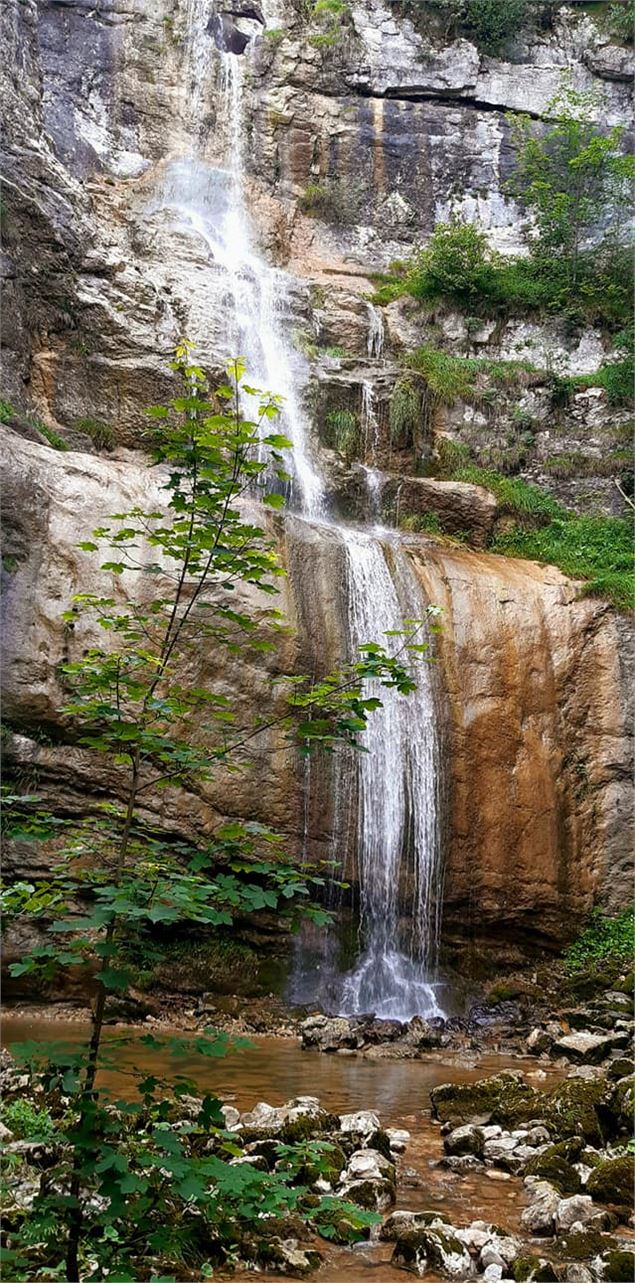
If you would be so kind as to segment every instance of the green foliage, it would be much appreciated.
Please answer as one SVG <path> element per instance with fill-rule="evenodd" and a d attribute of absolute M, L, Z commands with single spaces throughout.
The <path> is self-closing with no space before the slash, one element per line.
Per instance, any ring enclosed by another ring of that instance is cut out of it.
<path fill-rule="evenodd" d="M 508 40 L 522 29 L 528 16 L 529 8 L 528 0 L 465 0 L 465 24 L 481 49 L 486 52 L 497 52 Z"/>
<path fill-rule="evenodd" d="M 414 19 L 420 7 L 424 13 L 428 7 L 438 14 L 444 23 L 444 33 L 447 39 L 463 34 L 474 41 L 484 53 L 498 53 L 513 36 L 523 29 L 531 18 L 538 17 L 545 5 L 535 0 L 428 0 L 428 5 L 422 6 L 415 3 L 407 3 L 406 10 Z"/>
<path fill-rule="evenodd" d="M 400 528 L 408 531 L 433 534 L 434 535 L 443 535 L 443 528 L 439 517 L 437 513 L 415 514 L 407 514 L 399 512 L 399 524 Z"/>
<path fill-rule="evenodd" d="M 104 422 L 96 420 L 90 416 L 77 421 L 75 425 L 77 430 L 86 434 L 90 437 L 97 450 L 109 451 L 113 449 L 116 443 L 116 437 L 112 426 Z"/>
<path fill-rule="evenodd" d="M 327 444 L 345 456 L 349 461 L 357 455 L 359 448 L 359 425 L 356 415 L 351 411 L 345 408 L 340 408 L 327 413 L 325 422 L 327 430 Z"/>
<path fill-rule="evenodd" d="M 597 227 L 602 225 L 604 249 L 609 252 L 619 246 L 623 223 L 630 199 L 630 187 L 635 170 L 632 157 L 622 154 L 624 129 L 618 126 L 601 133 L 594 123 L 595 114 L 602 108 L 602 96 L 594 91 L 576 91 L 568 80 L 548 106 L 548 114 L 555 122 L 545 131 L 538 132 L 529 117 L 509 117 L 516 148 L 516 167 L 509 189 L 523 201 L 531 216 L 526 232 L 533 259 L 549 271 L 556 265 L 571 290 L 575 289 L 579 280 L 582 248 L 591 236 L 597 239 Z"/>
<path fill-rule="evenodd" d="M 8 424 L 15 415 L 16 411 L 11 403 L 5 400 L 0 400 L 0 423 L 4 424 Z"/>
<path fill-rule="evenodd" d="M 485 487 L 495 494 L 502 512 L 516 516 L 546 519 L 558 517 L 562 514 L 562 510 L 556 501 L 547 493 L 536 486 L 526 482 L 520 478 L 505 476 L 487 469 L 468 464 L 454 470 L 453 479 Z"/>
<path fill-rule="evenodd" d="M 565 962 L 569 972 L 578 972 L 593 966 L 600 966 L 605 960 L 626 962 L 632 959 L 635 942 L 634 936 L 635 924 L 635 917 L 632 910 L 627 910 L 614 917 L 607 916 L 599 909 L 594 909 L 588 925 L 579 937 L 565 952 Z"/>
<path fill-rule="evenodd" d="M 285 28 L 268 28 L 262 33 L 269 44 L 276 48 L 281 44 L 287 34 Z"/>
<path fill-rule="evenodd" d="M 389 410 L 389 421 L 391 441 L 395 444 L 407 446 L 413 445 L 417 438 L 422 412 L 422 399 L 421 390 L 413 379 L 406 376 L 398 379 L 394 386 L 390 399 Z"/>
<path fill-rule="evenodd" d="M 571 577 L 584 580 L 586 594 L 606 598 L 619 610 L 630 610 L 634 605 L 633 538 L 632 524 L 629 520 L 615 517 L 578 517 L 562 512 L 559 517 L 540 529 L 529 530 L 519 527 L 498 535 L 492 546 L 494 551 L 554 564 Z"/>
<path fill-rule="evenodd" d="M 550 494 L 518 477 L 508 476 L 470 463 L 465 446 L 443 439 L 438 445 L 436 475 L 485 487 L 495 494 L 502 514 L 514 518 L 513 525 L 495 534 L 490 549 L 499 554 L 526 558 L 556 565 L 567 575 L 585 581 L 586 594 L 607 598 L 618 610 L 629 610 L 634 603 L 633 546 L 632 521 L 614 517 L 578 517 L 564 509 Z"/>
<path fill-rule="evenodd" d="M 107 586 L 76 594 L 63 616 L 71 637 L 88 616 L 91 636 L 104 634 L 104 645 L 79 643 L 60 673 L 70 692 L 64 713 L 73 739 L 94 754 L 104 754 L 121 781 L 118 799 L 97 804 L 82 822 L 48 815 L 37 796 L 17 788 L 4 796 L 3 831 L 22 840 L 56 839 L 58 863 L 52 880 L 34 878 L 8 887 L 4 907 L 8 918 L 39 927 L 41 942 L 11 966 L 12 975 L 53 979 L 60 970 L 91 977 L 93 996 L 89 1042 L 78 1049 L 32 1044 L 23 1049 L 23 1060 L 50 1104 L 63 1093 L 64 1115 L 55 1119 L 60 1146 L 30 1207 L 8 1224 L 8 1265 L 18 1279 L 45 1269 L 50 1277 L 132 1279 L 219 1261 L 228 1262 L 245 1232 L 298 1205 L 303 1193 L 292 1158 L 282 1174 L 231 1164 L 237 1142 L 225 1133 L 219 1101 L 206 1096 L 198 1113 L 171 1129 L 176 1099 L 196 1088 L 183 1074 L 170 1083 L 132 1073 L 141 1102 L 108 1107 L 97 1074 L 109 1064 L 102 1038 L 109 996 L 125 993 L 158 929 L 193 926 L 210 932 L 228 927 L 237 913 L 275 912 L 291 925 L 307 913 L 320 926 L 328 917 L 309 897 L 321 878 L 303 876 L 281 850 L 281 838 L 262 825 L 227 822 L 193 846 L 151 825 L 144 804 L 148 791 L 178 785 L 194 790 L 220 767 L 224 772 L 249 769 L 251 741 L 275 726 L 292 753 L 356 746 L 379 697 L 364 694 L 367 679 L 406 695 L 415 688 L 409 662 L 428 655 L 415 623 L 404 628 L 401 652 L 392 657 L 375 641 L 360 647 L 360 657 L 336 673 L 276 677 L 279 715 L 244 726 L 229 697 L 195 685 L 196 661 L 202 647 L 230 656 L 271 652 L 282 626 L 279 610 L 259 607 L 257 619 L 242 606 L 236 590 L 254 584 L 261 594 L 274 594 L 281 570 L 268 535 L 239 504 L 246 490 L 259 490 L 263 505 L 280 508 L 283 496 L 268 489 L 270 474 L 282 485 L 289 479 L 282 453 L 291 443 L 274 428 L 280 399 L 247 385 L 240 359 L 228 366 L 228 381 L 211 392 L 185 341 L 171 364 L 183 390 L 166 406 L 153 406 L 153 462 L 166 465 L 165 500 L 160 511 L 137 508 L 113 515 L 79 545 L 86 554 L 98 554 Z M 223 1037 L 165 1040 L 144 1034 L 143 1044 L 183 1055 L 223 1055 L 228 1042 Z M 255 420 L 241 415 L 242 392 L 258 406 Z M 125 573 L 128 593 L 118 590 Z"/>
<path fill-rule="evenodd" d="M 55 1131 L 55 1124 L 51 1114 L 48 1109 L 37 1109 L 31 1101 L 25 1098 L 19 1098 L 3 1102 L 0 1111 L 0 1116 L 3 1123 L 12 1132 L 14 1137 L 19 1140 L 36 1141 L 47 1141 L 52 1137 Z"/>
<path fill-rule="evenodd" d="M 312 22 L 318 29 L 309 36 L 309 41 L 315 48 L 327 50 L 338 44 L 342 39 L 345 33 L 347 22 L 350 18 L 350 7 L 346 0 L 313 0 L 310 15 Z"/>
<path fill-rule="evenodd" d="M 447 223 L 441 223 L 436 226 L 427 248 L 416 256 L 408 278 L 409 291 L 416 297 L 450 296 L 467 303 L 488 290 L 491 274 L 491 255 L 485 233 L 474 224 L 453 219 Z"/>
<path fill-rule="evenodd" d="M 57 431 L 40 421 L 34 421 L 34 425 L 37 429 L 46 439 L 51 447 L 56 450 L 64 452 L 69 448 L 67 443 Z"/>
<path fill-rule="evenodd" d="M 626 45 L 632 45 L 634 37 L 633 8 L 631 0 L 613 0 L 604 11 L 598 15 L 601 26 L 615 40 Z"/>
<path fill-rule="evenodd" d="M 408 355 L 408 367 L 423 376 L 429 390 L 439 402 L 450 405 L 458 399 L 472 402 L 484 398 L 491 387 L 512 387 L 521 383 L 524 375 L 535 373 L 534 367 L 526 361 L 493 361 L 489 359 L 457 357 L 438 349 L 423 347 Z"/>

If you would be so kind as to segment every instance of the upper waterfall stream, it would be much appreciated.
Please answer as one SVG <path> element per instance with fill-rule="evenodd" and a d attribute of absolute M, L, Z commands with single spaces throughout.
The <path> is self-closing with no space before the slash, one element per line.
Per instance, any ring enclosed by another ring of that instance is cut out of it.
<path fill-rule="evenodd" d="M 384 635 L 401 630 L 405 620 L 425 619 L 426 605 L 406 551 L 396 536 L 376 525 L 364 531 L 335 521 L 329 511 L 327 485 L 310 438 L 310 424 L 304 401 L 310 377 L 309 363 L 291 340 L 291 280 L 284 272 L 267 264 L 257 248 L 247 208 L 245 140 L 245 56 L 219 51 L 222 121 L 225 137 L 225 164 L 215 169 L 198 155 L 170 161 L 150 211 L 170 211 L 176 228 L 196 234 L 207 247 L 211 271 L 219 275 L 234 324 L 226 337 L 227 353 L 244 355 L 251 383 L 285 398 L 280 427 L 293 442 L 291 500 L 296 517 L 325 525 L 345 548 L 345 633 L 349 659 L 357 658 L 362 642 L 378 641 L 394 654 L 403 646 L 403 638 Z M 360 899 L 359 961 L 341 978 L 329 1001 L 344 1014 L 373 1012 L 384 1018 L 410 1019 L 414 1014 L 442 1015 L 432 982 L 437 959 L 440 900 L 440 751 L 433 685 L 426 663 L 415 664 L 416 692 L 408 698 L 378 687 L 383 706 L 371 717 L 363 751 L 354 755 L 345 787 L 335 786 L 334 828 L 342 844 L 352 831 L 356 849 L 351 862 L 344 848 L 337 851 L 339 865 L 356 865 Z M 209 52 L 199 48 L 210 43 L 202 0 L 188 0 L 186 45 L 193 79 L 208 66 Z M 368 304 L 368 361 L 380 360 L 384 341 L 382 316 Z M 374 459 L 376 423 L 371 382 L 364 383 L 364 429 Z M 369 512 L 376 517 L 381 478 L 375 469 L 368 469 Z M 326 1001 L 316 973 L 311 998 Z M 356 824 L 347 825 L 351 799 L 357 808 Z M 199 86 L 189 106 L 199 109 L 203 97 Z"/>

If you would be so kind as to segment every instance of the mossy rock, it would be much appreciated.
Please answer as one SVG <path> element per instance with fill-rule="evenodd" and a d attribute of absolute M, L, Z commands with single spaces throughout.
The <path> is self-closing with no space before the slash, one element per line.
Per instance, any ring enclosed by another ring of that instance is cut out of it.
<path fill-rule="evenodd" d="M 614 982 L 612 987 L 614 992 L 619 992 L 631 995 L 635 995 L 635 971 L 631 971 L 621 976 Z"/>
<path fill-rule="evenodd" d="M 589 1177 L 587 1185 L 587 1192 L 596 1200 L 604 1203 L 618 1205 L 629 1205 L 632 1199 L 635 1182 L 635 1155 L 629 1154 L 624 1154 L 602 1162 L 597 1165 Z"/>
<path fill-rule="evenodd" d="M 416 1273 L 421 1273 L 421 1266 L 425 1260 L 430 1268 L 445 1274 L 447 1258 L 453 1256 L 466 1258 L 467 1254 L 464 1245 L 450 1232 L 420 1227 L 406 1231 L 398 1238 L 392 1260 L 394 1264 L 406 1269 L 414 1269 Z"/>
<path fill-rule="evenodd" d="M 586 1228 L 578 1232 L 569 1234 L 558 1241 L 558 1250 L 564 1259 L 572 1261 L 589 1261 L 594 1257 L 608 1250 L 611 1250 L 617 1246 L 615 1238 L 593 1228 Z"/>
<path fill-rule="evenodd" d="M 542 1111 L 535 1116 L 541 1116 L 557 1139 L 566 1139 L 573 1136 L 581 1136 L 590 1144 L 600 1146 L 617 1133 L 618 1124 L 613 1105 L 613 1089 L 604 1078 L 588 1081 L 581 1079 L 570 1079 L 560 1084 L 543 1099 Z"/>
<path fill-rule="evenodd" d="M 340 1125 L 339 1118 L 335 1115 L 320 1111 L 316 1113 L 307 1113 L 285 1122 L 280 1132 L 280 1140 L 286 1144 L 293 1144 L 317 1137 L 324 1132 L 336 1132 Z"/>
<path fill-rule="evenodd" d="M 601 1277 L 609 1283 L 632 1283 L 635 1276 L 635 1256 L 633 1252 L 625 1249 L 616 1248 L 601 1255 Z"/>
<path fill-rule="evenodd" d="M 635 1127 L 635 1076 L 631 1076 L 617 1082 L 614 1089 L 613 1102 L 619 1130 L 624 1131 L 631 1135 Z"/>
<path fill-rule="evenodd" d="M 575 1194 L 581 1190 L 581 1180 L 579 1174 L 572 1165 L 580 1156 L 583 1146 L 583 1139 L 575 1137 L 551 1146 L 529 1161 L 525 1169 L 525 1175 L 537 1176 L 547 1180 L 563 1194 Z"/>
<path fill-rule="evenodd" d="M 512 1266 L 512 1276 L 516 1283 L 556 1283 L 558 1276 L 552 1263 L 545 1258 L 538 1258 L 530 1256 L 518 1256 Z"/>
<path fill-rule="evenodd" d="M 487 1117 L 494 1123 L 509 1127 L 532 1118 L 541 1117 L 541 1094 L 526 1083 L 520 1074 L 513 1072 L 506 1072 L 469 1084 L 445 1084 L 433 1089 L 430 1094 L 433 1116 L 444 1122 L 450 1122 L 456 1125 L 468 1122 L 472 1119 Z"/>
<path fill-rule="evenodd" d="M 608 1077 L 615 1082 L 625 1078 L 633 1078 L 635 1067 L 635 1063 L 632 1058 L 626 1057 L 620 1057 L 611 1062 L 608 1068 Z"/>
<path fill-rule="evenodd" d="M 394 1163 L 394 1157 L 391 1150 L 389 1138 L 385 1131 L 378 1129 L 371 1135 L 366 1143 L 365 1148 L 369 1148 L 378 1152 L 390 1162 Z"/>

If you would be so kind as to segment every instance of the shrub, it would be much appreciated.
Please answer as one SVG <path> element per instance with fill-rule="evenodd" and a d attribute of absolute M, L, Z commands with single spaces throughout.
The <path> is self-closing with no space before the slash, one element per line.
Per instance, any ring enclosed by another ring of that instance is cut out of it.
<path fill-rule="evenodd" d="M 465 22 L 468 29 L 473 35 L 479 47 L 487 52 L 496 52 L 515 34 L 524 26 L 529 12 L 528 0 L 466 0 L 465 13 Z"/>
<path fill-rule="evenodd" d="M 603 27 L 612 38 L 627 45 L 632 45 L 634 37 L 633 14 L 631 0 L 613 0 L 605 11 L 598 15 Z"/>
<path fill-rule="evenodd" d="M 345 456 L 347 460 L 352 459 L 358 451 L 359 441 L 359 426 L 356 416 L 349 409 L 338 409 L 328 413 L 325 420 L 327 429 L 327 444 Z"/>
<path fill-rule="evenodd" d="M 402 377 L 396 382 L 391 396 L 389 408 L 389 422 L 391 439 L 393 443 L 406 445 L 411 445 L 415 440 L 421 416 L 421 391 L 409 377 Z"/>
<path fill-rule="evenodd" d="M 487 290 L 491 275 L 493 257 L 490 251 L 485 233 L 474 224 L 454 219 L 449 222 L 437 224 L 427 248 L 418 253 L 408 279 L 408 290 L 416 297 L 422 298 L 446 295 L 464 301 L 470 301 Z"/>
<path fill-rule="evenodd" d="M 595 909 L 592 914 L 589 923 L 578 939 L 565 951 L 565 962 L 569 971 L 574 972 L 582 970 L 591 965 L 601 963 L 604 959 L 628 960 L 633 957 L 635 918 L 632 910 L 625 911 L 615 917 L 606 916 L 600 909 Z"/>
<path fill-rule="evenodd" d="M 593 90 L 582 92 L 575 90 L 569 80 L 565 80 L 562 89 L 548 104 L 547 113 L 554 123 L 537 133 L 534 121 L 526 116 L 508 118 L 516 148 L 516 166 L 508 185 L 512 194 L 520 198 L 530 215 L 525 231 L 533 260 L 551 272 L 556 265 L 565 285 L 574 291 L 581 276 L 581 251 L 590 238 L 598 240 L 597 227 L 603 227 L 603 241 L 607 246 L 618 245 L 625 214 L 629 207 L 631 182 L 635 171 L 632 157 L 623 155 L 624 128 L 618 126 L 602 130 L 593 122 L 603 103 L 602 95 Z"/>
<path fill-rule="evenodd" d="M 30 1100 L 21 1098 L 3 1104 L 1 1112 L 2 1120 L 17 1139 L 31 1141 L 47 1140 L 54 1134 L 55 1128 L 53 1118 L 47 1109 L 38 1110 Z"/>
<path fill-rule="evenodd" d="M 4 424 L 8 424 L 14 416 L 16 412 L 13 406 L 10 402 L 4 400 L 0 400 L 0 423 Z"/>

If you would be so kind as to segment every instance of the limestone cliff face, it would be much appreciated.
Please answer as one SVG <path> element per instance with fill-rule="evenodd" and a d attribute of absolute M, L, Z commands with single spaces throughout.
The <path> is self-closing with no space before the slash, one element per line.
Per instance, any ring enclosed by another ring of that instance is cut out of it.
<path fill-rule="evenodd" d="M 413 539 L 407 546 L 428 598 L 442 607 L 443 630 L 436 644 L 449 774 L 445 894 L 447 929 L 555 941 L 568 934 L 595 900 L 617 908 L 630 894 L 630 804 L 629 675 L 621 670 L 625 623 L 601 602 L 579 598 L 576 586 L 554 569 L 449 547 L 430 539 Z M 112 576 L 95 571 L 95 560 L 76 548 L 92 524 L 133 502 L 160 502 L 159 481 L 135 455 L 108 462 L 77 453 L 61 454 L 7 433 L 4 442 L 5 548 L 13 567 L 6 579 L 4 622 L 4 717 L 17 731 L 7 752 L 50 801 L 69 814 L 79 814 L 122 787 L 117 772 L 88 750 L 70 746 L 58 712 L 63 699 L 56 670 L 94 639 L 84 626 L 69 636 L 60 617 L 70 595 L 88 582 L 112 592 Z M 275 524 L 288 574 L 279 604 L 296 630 L 268 664 L 247 654 L 230 665 L 203 651 L 186 677 L 231 695 L 238 716 L 276 712 L 271 680 L 273 673 L 312 671 L 318 654 L 321 665 L 335 664 L 345 654 L 345 597 L 342 591 L 342 545 L 338 535 L 293 516 Z M 148 817 L 168 831 L 191 838 L 212 830 L 222 816 L 239 816 L 269 823 L 287 835 L 292 855 L 307 850 L 314 861 L 327 857 L 333 846 L 332 764 L 316 762 L 307 835 L 302 766 L 274 732 L 262 737 L 251 766 L 240 777 L 218 775 L 194 795 L 175 790 L 147 797 Z M 260 783 L 266 760 L 266 798 Z M 115 588 L 126 594 L 126 576 Z"/>
<path fill-rule="evenodd" d="M 507 112 L 544 116 L 566 70 L 577 87 L 603 91 L 602 120 L 626 121 L 629 54 L 606 37 L 588 15 L 562 10 L 552 31 L 518 37 L 506 60 L 486 57 L 466 38 L 448 42 L 376 0 L 353 3 L 337 44 L 320 49 L 305 13 L 288 0 L 266 10 L 268 38 L 250 5 L 179 0 L 6 0 L 2 13 L 5 57 L 3 396 L 88 449 L 81 425 L 90 417 L 108 425 L 119 447 L 115 457 L 56 452 L 6 433 L 5 715 L 17 732 L 11 751 L 65 809 L 80 810 L 120 784 L 84 751 L 60 744 L 57 664 L 69 651 L 58 615 L 91 568 L 74 546 L 94 521 L 153 488 L 138 456 L 147 405 L 164 399 L 172 386 L 165 366 L 180 334 L 194 339 L 211 374 L 233 353 L 227 280 L 196 227 L 179 224 L 166 207 L 175 162 L 194 154 L 207 166 L 227 165 L 230 147 L 241 147 L 253 229 L 264 256 L 287 272 L 285 327 L 310 356 L 304 395 L 318 438 L 328 408 L 345 405 L 359 412 L 365 385 L 371 384 L 381 431 L 402 352 L 433 340 L 455 353 L 533 359 L 543 371 L 489 412 L 460 402 L 439 416 L 432 430 L 492 449 L 508 442 L 518 410 L 537 424 L 535 456 L 527 474 L 538 478 L 548 450 L 589 450 L 599 461 L 591 498 L 606 511 L 620 508 L 612 478 L 598 466 L 623 438 L 625 420 L 599 395 L 581 394 L 554 426 L 547 387 L 549 370 L 592 372 L 606 355 L 604 336 L 515 320 L 474 328 L 446 308 L 424 317 L 402 300 L 383 310 L 384 354 L 374 346 L 369 273 L 410 252 L 449 211 L 478 216 L 499 249 L 518 250 L 520 212 L 504 191 L 513 160 Z M 425 540 L 412 541 L 412 553 L 429 599 L 445 609 L 439 657 L 451 767 L 446 888 L 448 921 L 557 939 L 595 899 L 617 905 L 627 897 L 628 751 L 620 660 L 623 624 L 603 603 L 583 599 L 558 572 Z M 282 606 L 297 629 L 276 661 L 285 671 L 302 671 L 313 662 L 312 636 L 319 635 L 324 659 L 343 655 L 341 548 L 335 536 L 291 517 L 276 527 L 290 575 Z M 164 826 L 191 836 L 229 813 L 273 822 L 299 851 L 306 819 L 300 767 L 273 735 L 261 744 L 270 782 L 264 802 L 256 769 L 189 796 L 166 792 L 157 803 Z M 439 515 L 447 531 L 467 530 L 475 547 L 482 547 L 497 515 L 488 492 L 394 475 L 387 485 L 388 500 Z M 221 670 L 204 654 L 195 678 L 235 693 L 239 708 L 269 707 L 271 671 L 261 658 Z M 228 139 L 227 88 L 213 30 L 260 32 L 242 63 L 240 128 Z M 361 516 L 368 498 L 362 470 L 350 467 L 322 442 L 322 463 L 344 511 Z M 309 846 L 315 859 L 328 852 L 334 831 L 328 771 L 314 783 Z M 307 187 L 336 182 L 345 194 L 337 218 L 319 219 L 301 211 Z"/>

